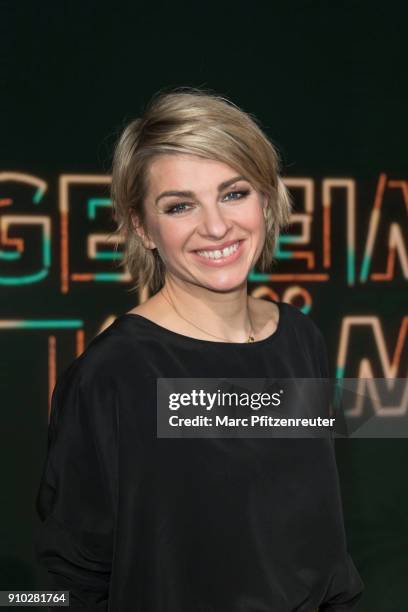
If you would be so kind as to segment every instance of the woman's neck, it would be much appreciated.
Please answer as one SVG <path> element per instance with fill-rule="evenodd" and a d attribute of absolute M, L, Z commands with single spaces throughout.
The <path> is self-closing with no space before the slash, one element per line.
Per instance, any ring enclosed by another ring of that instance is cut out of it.
<path fill-rule="evenodd" d="M 192 285 L 187 285 L 167 279 L 161 290 L 154 296 L 156 312 L 167 327 L 176 327 L 180 329 L 180 333 L 204 338 L 206 334 L 212 338 L 216 336 L 221 339 L 232 342 L 245 342 L 250 332 L 255 332 L 252 328 L 254 314 L 247 293 L 247 284 L 231 292 L 219 292 Z"/>

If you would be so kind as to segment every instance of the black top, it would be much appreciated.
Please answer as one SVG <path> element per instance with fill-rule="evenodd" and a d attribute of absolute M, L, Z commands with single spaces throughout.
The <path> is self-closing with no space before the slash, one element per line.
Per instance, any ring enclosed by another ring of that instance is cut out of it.
<path fill-rule="evenodd" d="M 353 610 L 364 586 L 347 550 L 333 438 L 259 439 L 165 439 L 156 436 L 156 378 L 281 377 L 330 378 L 324 337 L 312 319 L 290 304 L 278 302 L 280 314 L 277 330 L 265 339 L 251 343 L 228 343 L 195 339 L 167 329 L 138 314 L 123 314 L 91 341 L 85 351 L 59 376 L 52 398 L 48 451 L 36 507 L 42 522 L 34 540 L 38 557 L 50 573 L 49 588 L 70 590 L 72 606 L 90 611 L 131 612 L 293 612 L 334 611 Z"/>

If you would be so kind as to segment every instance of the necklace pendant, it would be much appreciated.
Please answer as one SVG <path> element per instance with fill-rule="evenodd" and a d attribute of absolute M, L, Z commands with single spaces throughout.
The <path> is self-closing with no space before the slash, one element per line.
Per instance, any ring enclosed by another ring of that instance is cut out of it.
<path fill-rule="evenodd" d="M 255 341 L 254 336 L 250 335 L 249 336 L 247 340 L 247 343 L 250 343 Z"/>

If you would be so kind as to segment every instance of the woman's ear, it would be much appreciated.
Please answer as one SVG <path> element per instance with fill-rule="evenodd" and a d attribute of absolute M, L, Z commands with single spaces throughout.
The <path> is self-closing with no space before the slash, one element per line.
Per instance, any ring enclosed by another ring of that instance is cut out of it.
<path fill-rule="evenodd" d="M 143 225 L 138 215 L 131 209 L 130 214 L 131 222 L 134 229 L 140 238 L 143 244 L 146 249 L 152 249 L 157 248 L 155 244 L 147 235 L 143 227 Z"/>

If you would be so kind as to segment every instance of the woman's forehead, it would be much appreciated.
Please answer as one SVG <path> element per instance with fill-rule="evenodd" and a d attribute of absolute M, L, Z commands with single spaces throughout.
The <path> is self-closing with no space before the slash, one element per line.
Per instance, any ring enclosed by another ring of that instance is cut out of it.
<path fill-rule="evenodd" d="M 190 190 L 203 189 L 209 186 L 216 187 L 221 183 L 234 178 L 244 180 L 246 177 L 241 173 L 227 164 L 218 160 L 210 159 L 188 154 L 175 155 L 171 154 L 169 155 L 161 155 L 151 161 L 149 168 L 149 178 L 152 189 L 157 190 L 165 189 L 174 190 Z"/>

